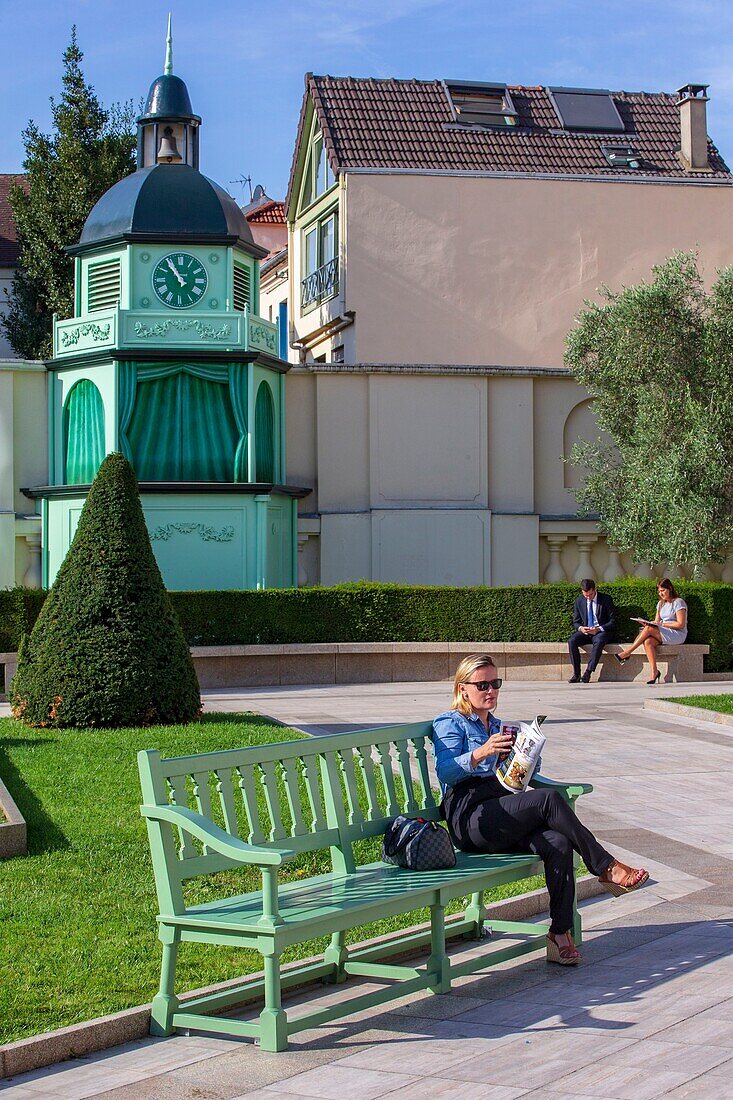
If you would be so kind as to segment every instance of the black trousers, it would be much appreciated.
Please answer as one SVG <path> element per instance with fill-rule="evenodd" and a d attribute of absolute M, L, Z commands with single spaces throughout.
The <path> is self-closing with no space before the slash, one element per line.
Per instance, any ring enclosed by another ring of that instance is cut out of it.
<path fill-rule="evenodd" d="M 447 792 L 443 806 L 449 830 L 456 847 L 467 852 L 533 852 L 543 861 L 550 903 L 551 931 L 557 935 L 572 930 L 575 887 L 572 851 L 577 852 L 593 875 L 600 876 L 614 860 L 581 822 L 558 791 L 549 789 L 530 789 L 524 792 L 509 794 L 495 777 L 469 778 Z"/>
<path fill-rule="evenodd" d="M 575 677 L 580 675 L 580 654 L 579 647 L 585 647 L 592 644 L 591 651 L 587 666 L 587 671 L 592 673 L 595 669 L 605 645 L 614 639 L 603 630 L 594 635 L 586 635 L 577 631 L 569 638 L 568 647 Z"/>

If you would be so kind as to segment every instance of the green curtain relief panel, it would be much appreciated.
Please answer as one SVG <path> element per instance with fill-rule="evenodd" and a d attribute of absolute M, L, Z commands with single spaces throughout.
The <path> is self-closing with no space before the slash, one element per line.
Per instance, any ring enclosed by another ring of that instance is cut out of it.
<path fill-rule="evenodd" d="M 64 411 L 65 471 L 65 484 L 89 484 L 93 479 L 105 455 L 105 424 L 104 407 L 101 395 L 94 383 L 87 379 L 82 379 L 74 385 L 69 394 Z"/>
<path fill-rule="evenodd" d="M 256 468 L 255 481 L 260 482 L 275 482 L 275 422 L 274 405 L 270 386 L 263 380 L 258 387 L 255 409 L 255 460 Z"/>
<path fill-rule="evenodd" d="M 247 480 L 247 384 L 243 365 L 145 365 L 124 364 L 119 386 L 121 446 L 133 463 L 140 481 L 211 481 L 226 482 Z"/>

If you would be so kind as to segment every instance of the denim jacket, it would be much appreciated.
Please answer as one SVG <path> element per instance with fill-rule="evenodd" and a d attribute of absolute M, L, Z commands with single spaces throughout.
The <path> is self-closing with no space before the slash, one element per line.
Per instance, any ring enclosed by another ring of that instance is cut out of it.
<path fill-rule="evenodd" d="M 473 750 L 484 744 L 492 734 L 500 732 L 502 722 L 493 715 L 489 714 L 489 732 L 475 712 L 466 716 L 453 709 L 434 718 L 432 736 L 437 774 L 444 795 L 446 790 L 472 775 L 493 775 L 498 761 L 498 754 L 491 755 L 472 768 L 470 761 Z"/>

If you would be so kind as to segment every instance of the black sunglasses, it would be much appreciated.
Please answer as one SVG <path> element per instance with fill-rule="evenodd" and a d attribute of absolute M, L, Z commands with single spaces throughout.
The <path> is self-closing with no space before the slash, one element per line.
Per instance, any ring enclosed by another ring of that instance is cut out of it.
<path fill-rule="evenodd" d="M 503 682 L 502 678 L 496 678 L 491 680 L 473 681 L 464 681 L 463 683 L 466 685 L 476 686 L 479 691 L 484 692 L 491 688 L 497 691 L 501 688 Z"/>

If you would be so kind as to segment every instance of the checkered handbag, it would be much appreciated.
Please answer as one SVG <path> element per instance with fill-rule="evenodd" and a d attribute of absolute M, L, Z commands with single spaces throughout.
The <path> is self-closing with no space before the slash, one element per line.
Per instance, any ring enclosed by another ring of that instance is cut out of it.
<path fill-rule="evenodd" d="M 450 838 L 446 829 L 432 821 L 421 818 L 410 818 L 404 815 L 398 815 L 385 830 L 382 851 L 382 861 L 412 870 L 435 870 L 453 867 L 456 863 L 455 852 Z"/>

